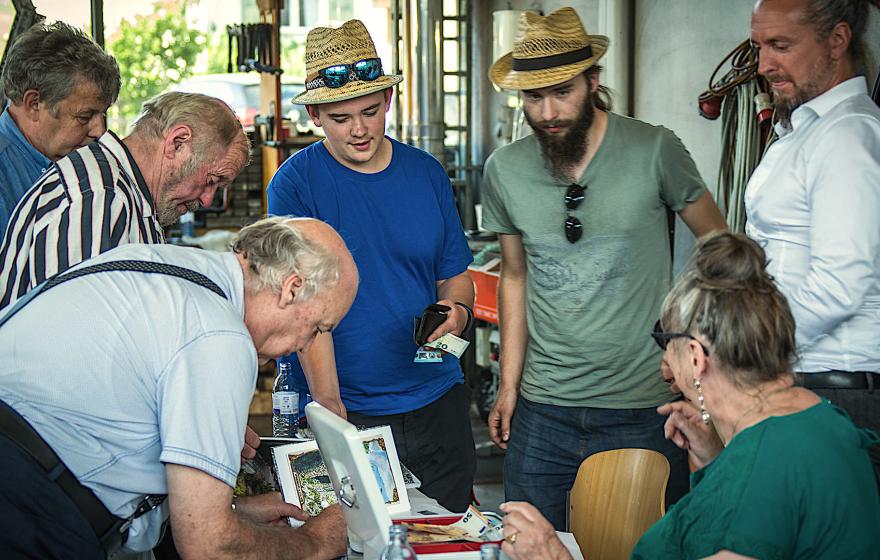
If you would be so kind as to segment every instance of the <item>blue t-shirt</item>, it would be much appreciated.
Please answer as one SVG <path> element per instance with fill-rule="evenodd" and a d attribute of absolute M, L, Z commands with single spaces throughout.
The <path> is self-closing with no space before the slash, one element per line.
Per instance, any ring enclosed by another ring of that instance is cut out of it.
<path fill-rule="evenodd" d="M 13 211 L 22 197 L 42 174 L 51 166 L 52 162 L 29 143 L 19 129 L 7 110 L 5 108 L 0 115 L 0 242 L 6 229 Z"/>
<path fill-rule="evenodd" d="M 338 163 L 320 142 L 312 145 L 286 160 L 270 182 L 267 191 L 269 214 L 319 218 L 335 228 L 345 241 L 357 265 L 360 277 L 359 290 L 350 311 L 332 333 L 342 400 L 348 410 L 370 415 L 383 415 L 413 411 L 434 401 L 463 379 L 458 359 L 446 354 L 442 363 L 413 363 L 417 347 L 413 341 L 413 320 L 430 304 L 437 301 L 436 282 L 464 273 L 472 258 L 455 205 L 449 179 L 440 163 L 427 153 L 392 139 L 392 161 L 384 171 L 371 174 L 360 173 Z M 296 356 L 289 356 L 301 393 L 308 389 Z"/>

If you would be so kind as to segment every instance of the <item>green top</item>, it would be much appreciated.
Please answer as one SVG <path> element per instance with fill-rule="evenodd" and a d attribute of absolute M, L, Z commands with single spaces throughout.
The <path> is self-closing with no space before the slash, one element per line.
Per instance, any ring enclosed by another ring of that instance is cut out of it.
<path fill-rule="evenodd" d="M 671 508 L 664 517 L 646 532 L 633 551 L 632 559 L 676 559 L 703 558 L 724 549 L 743 555 L 763 559 L 880 559 L 880 500 L 873 470 L 866 448 L 880 440 L 873 432 L 856 428 L 841 409 L 824 401 L 801 412 L 767 419 L 742 431 L 712 463 L 692 475 L 692 490 Z"/>
<path fill-rule="evenodd" d="M 648 334 L 657 319 L 672 276 L 667 224 L 667 207 L 678 212 L 706 192 L 696 167 L 680 140 L 668 129 L 610 113 L 605 137 L 579 183 L 587 187 L 583 203 L 571 213 L 565 209 L 564 194 L 569 185 L 554 179 L 546 169 L 537 138 L 529 136 L 495 151 L 485 163 L 483 198 L 483 228 L 495 232 L 521 235 L 527 261 L 526 314 L 530 337 L 520 392 L 529 400 L 545 404 L 607 408 L 649 408 L 669 401 L 671 395 L 659 372 L 662 353 Z M 584 228 L 582 239 L 573 244 L 565 240 L 563 224 L 568 214 L 578 217 Z"/>

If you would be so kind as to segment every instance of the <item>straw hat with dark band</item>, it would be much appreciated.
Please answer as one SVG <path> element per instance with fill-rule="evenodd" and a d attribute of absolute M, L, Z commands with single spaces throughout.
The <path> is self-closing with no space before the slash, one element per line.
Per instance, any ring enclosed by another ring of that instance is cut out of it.
<path fill-rule="evenodd" d="M 503 56 L 492 65 L 489 75 L 492 82 L 500 88 L 514 90 L 534 89 L 551 86 L 565 82 L 597 63 L 607 50 L 609 39 L 604 36 L 587 34 L 574 8 L 566 7 L 558 10 L 545 17 L 530 11 L 524 12 L 521 16 L 512 52 Z"/>
<path fill-rule="evenodd" d="M 404 77 L 396 75 L 382 75 L 374 81 L 353 80 L 338 88 L 330 88 L 324 85 L 312 86 L 308 84 L 318 78 L 320 70 L 339 64 L 353 64 L 362 60 L 378 57 L 374 43 L 363 23 L 358 20 L 348 20 L 340 28 L 319 27 L 312 29 L 307 35 L 305 54 L 307 89 L 292 100 L 293 104 L 317 104 L 328 103 L 355 98 L 386 89 L 402 81 Z"/>

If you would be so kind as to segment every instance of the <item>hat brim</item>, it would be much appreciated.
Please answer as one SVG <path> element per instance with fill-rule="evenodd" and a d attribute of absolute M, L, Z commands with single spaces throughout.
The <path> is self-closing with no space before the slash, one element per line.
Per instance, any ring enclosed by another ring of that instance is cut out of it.
<path fill-rule="evenodd" d="M 520 90 L 535 89 L 552 86 L 568 81 L 595 64 L 605 55 L 608 45 L 607 37 L 595 35 L 590 37 L 590 45 L 594 54 L 589 58 L 575 63 L 538 70 L 518 71 L 512 69 L 513 55 L 509 53 L 503 56 L 494 63 L 490 69 L 489 76 L 491 81 L 500 88 L 511 90 Z"/>
<path fill-rule="evenodd" d="M 398 75 L 384 75 L 372 81 L 363 81 L 359 80 L 351 81 L 339 88 L 322 87 L 304 91 L 292 99 L 292 104 L 311 105 L 328 103 L 347 100 L 363 96 L 389 88 L 403 81 L 403 77 Z"/>

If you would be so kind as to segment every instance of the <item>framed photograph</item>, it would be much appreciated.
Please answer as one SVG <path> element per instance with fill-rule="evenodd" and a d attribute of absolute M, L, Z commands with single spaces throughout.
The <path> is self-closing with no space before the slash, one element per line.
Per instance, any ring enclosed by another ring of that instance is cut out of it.
<path fill-rule="evenodd" d="M 316 515 L 325 508 L 338 502 L 330 478 L 316 442 L 312 441 L 295 443 L 273 447 L 272 452 L 281 491 L 285 500 L 303 509 L 312 515 Z M 382 426 L 360 431 L 359 435 L 369 464 L 389 513 L 394 514 L 408 512 L 410 507 L 406 489 L 407 485 L 400 464 L 390 427 Z M 300 525 L 297 521 L 291 519 L 291 525 Z"/>

